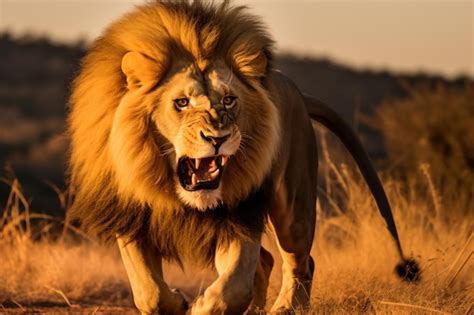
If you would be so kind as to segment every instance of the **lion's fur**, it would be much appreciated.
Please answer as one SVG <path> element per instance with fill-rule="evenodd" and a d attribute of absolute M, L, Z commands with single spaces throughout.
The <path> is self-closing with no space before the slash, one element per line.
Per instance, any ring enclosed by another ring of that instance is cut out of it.
<path fill-rule="evenodd" d="M 245 12 L 245 7 L 232 7 L 226 2 L 219 5 L 198 1 L 160 1 L 139 7 L 116 22 L 91 46 L 72 89 L 69 129 L 72 138 L 71 177 L 76 193 L 71 215 L 81 220 L 85 227 L 108 240 L 119 239 L 120 248 L 131 283 L 137 307 L 144 313 L 158 311 L 160 301 L 156 301 L 159 291 L 164 313 L 185 312 L 184 299 L 167 288 L 162 278 L 160 257 L 181 263 L 184 257 L 195 263 L 214 264 L 220 276 L 192 306 L 191 313 L 243 313 L 252 298 L 252 286 L 263 288 L 269 273 L 255 276 L 260 250 L 260 239 L 268 217 L 275 233 L 283 262 L 282 287 L 271 311 L 284 313 L 309 306 L 314 267 L 310 253 L 314 236 L 316 213 L 314 207 L 317 195 L 317 147 L 310 117 L 322 123 L 338 135 L 353 155 L 369 185 L 396 243 L 402 263 L 397 269 L 407 280 L 417 279 L 417 264 L 404 258 L 388 201 L 375 171 L 362 146 L 347 124 L 328 107 L 309 97 L 304 97 L 289 79 L 271 68 L 273 42 L 257 19 Z M 218 186 L 199 186 L 196 175 L 202 168 L 190 164 L 203 157 L 208 177 L 219 173 L 226 156 L 232 156 L 227 161 Z M 223 100 L 230 95 L 235 98 L 231 106 Z M 264 297 L 260 296 L 259 306 L 265 305 Z M 183 107 L 177 102 L 184 99 L 186 103 Z M 217 146 L 217 139 L 224 140 Z M 211 190 L 193 188 L 216 188 Z"/>
<path fill-rule="evenodd" d="M 153 3 L 139 7 L 110 26 L 99 39 L 95 41 L 83 61 L 81 70 L 72 87 L 69 127 L 72 140 L 71 161 L 71 179 L 76 191 L 75 202 L 71 211 L 72 216 L 81 220 L 84 226 L 101 237 L 111 240 L 120 235 L 133 239 L 153 240 L 165 257 L 180 260 L 177 249 L 208 262 L 212 259 L 210 244 L 225 244 L 229 238 L 258 238 L 264 227 L 265 211 L 253 206 L 267 193 L 263 184 L 269 172 L 278 146 L 279 130 L 278 111 L 264 87 L 265 76 L 271 69 L 272 41 L 258 20 L 245 12 L 245 7 L 232 7 L 226 2 L 220 5 L 183 1 Z M 166 152 L 174 146 L 155 126 L 167 122 L 167 117 L 159 116 L 150 117 L 150 109 L 162 94 L 146 96 L 127 88 L 127 79 L 121 69 L 122 59 L 127 52 L 138 52 L 155 61 L 159 74 L 153 88 L 165 86 L 170 74 L 180 61 L 190 61 L 203 71 L 222 61 L 244 88 L 241 98 L 246 107 L 240 114 L 239 127 L 242 133 L 242 146 L 227 167 L 222 180 L 222 196 L 218 208 L 200 213 L 181 201 Z M 233 211 L 240 203 L 249 206 L 247 211 Z"/>

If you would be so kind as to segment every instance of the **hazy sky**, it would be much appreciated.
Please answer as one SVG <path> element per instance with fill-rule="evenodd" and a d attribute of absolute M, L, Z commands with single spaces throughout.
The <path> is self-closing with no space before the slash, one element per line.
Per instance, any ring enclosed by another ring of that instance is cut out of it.
<path fill-rule="evenodd" d="M 361 0 L 330 1 L 312 0 L 269 0 L 265 1 L 235 0 L 234 3 L 244 3 L 249 5 L 254 13 L 262 16 L 278 44 L 278 50 L 306 55 L 325 56 L 346 64 L 375 69 L 383 68 L 397 71 L 410 72 L 419 70 L 451 76 L 462 74 L 468 74 L 474 78 L 474 1 L 386 0 L 373 1 Z M 29 31 L 38 34 L 48 34 L 56 40 L 75 40 L 81 37 L 91 39 L 98 35 L 111 21 L 142 1 L 134 0 L 0 0 L 0 31 L 10 30 L 19 35 Z"/>

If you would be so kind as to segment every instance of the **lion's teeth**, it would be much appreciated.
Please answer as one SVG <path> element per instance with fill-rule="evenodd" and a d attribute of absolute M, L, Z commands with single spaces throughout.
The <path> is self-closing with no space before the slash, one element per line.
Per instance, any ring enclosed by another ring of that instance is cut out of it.
<path fill-rule="evenodd" d="M 210 174 L 211 179 L 214 180 L 217 178 L 220 172 L 220 170 L 218 169 L 216 170 Z"/>
<path fill-rule="evenodd" d="M 223 155 L 222 158 L 221 165 L 223 166 L 227 163 L 228 157 L 229 156 Z"/>
<path fill-rule="evenodd" d="M 192 185 L 196 185 L 198 183 L 196 174 L 193 173 L 192 176 Z"/>
<path fill-rule="evenodd" d="M 195 169 L 199 169 L 200 163 L 201 163 L 201 159 L 200 158 L 196 158 L 195 161 Z"/>

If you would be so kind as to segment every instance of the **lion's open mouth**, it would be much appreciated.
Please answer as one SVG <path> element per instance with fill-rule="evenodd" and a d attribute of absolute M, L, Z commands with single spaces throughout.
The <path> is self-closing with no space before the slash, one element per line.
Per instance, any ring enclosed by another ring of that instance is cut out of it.
<path fill-rule="evenodd" d="M 194 191 L 204 189 L 217 189 L 219 186 L 223 171 L 229 157 L 224 155 L 215 156 L 202 158 L 195 158 L 183 157 L 178 160 L 178 177 L 183 188 L 189 191 Z"/>

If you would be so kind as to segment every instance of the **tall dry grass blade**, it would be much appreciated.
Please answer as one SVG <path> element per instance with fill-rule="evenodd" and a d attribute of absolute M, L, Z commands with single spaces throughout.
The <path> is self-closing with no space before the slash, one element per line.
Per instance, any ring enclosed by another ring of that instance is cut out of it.
<path fill-rule="evenodd" d="M 24 305 L 22 305 L 14 299 L 12 298 L 10 298 L 10 301 L 20 308 L 24 313 L 25 311 L 25 307 L 22 306 Z"/>
<path fill-rule="evenodd" d="M 70 216 L 66 213 L 65 217 L 63 221 L 63 227 L 61 235 L 60 240 L 59 240 L 61 244 L 64 244 L 67 234 L 68 229 L 69 231 L 70 225 Z"/>
<path fill-rule="evenodd" d="M 16 179 L 15 179 L 12 184 L 11 189 L 12 192 L 14 197 L 17 198 L 23 207 L 18 207 L 18 209 L 29 209 L 29 203 L 23 194 L 18 180 Z"/>
<path fill-rule="evenodd" d="M 343 174 L 342 173 L 334 163 L 335 162 L 329 161 L 328 162 L 329 167 L 336 177 L 337 182 L 340 184 L 343 189 L 344 192 L 348 194 L 349 190 L 348 184 L 344 178 Z"/>
<path fill-rule="evenodd" d="M 66 194 L 55 184 L 48 180 L 45 180 L 46 184 L 52 189 L 53 189 L 57 196 L 60 203 L 60 207 L 63 209 L 66 209 L 67 205 L 66 204 Z"/>
<path fill-rule="evenodd" d="M 324 172 L 323 176 L 325 184 L 325 187 L 327 191 L 327 195 L 331 195 L 331 187 L 330 183 L 328 163 L 330 159 L 329 153 L 326 136 L 327 132 L 324 128 L 319 130 L 320 137 L 319 137 L 321 145 L 322 154 L 323 156 L 323 160 L 326 164 L 327 166 L 323 168 L 323 172 Z"/>
<path fill-rule="evenodd" d="M 6 179 L 5 178 L 1 178 L 0 181 L 4 183 L 10 187 L 10 191 L 6 202 L 5 209 L 11 209 L 13 203 L 14 193 L 11 189 L 13 182 L 9 181 Z"/>
<path fill-rule="evenodd" d="M 473 255 L 474 253 L 474 251 L 471 251 L 471 252 L 464 261 L 452 277 L 448 282 L 447 286 L 450 287 L 454 282 L 454 281 L 461 271 L 462 270 Z"/>
<path fill-rule="evenodd" d="M 341 215 L 344 213 L 341 208 L 331 195 L 329 195 L 329 192 L 324 191 L 321 187 L 317 187 L 317 191 L 322 194 L 326 197 L 326 199 L 332 207 L 332 210 L 335 210 L 334 214 Z"/>
<path fill-rule="evenodd" d="M 456 265 L 461 258 L 464 253 L 468 247 L 472 240 L 474 236 L 474 232 L 471 232 L 470 236 L 469 237 L 465 243 L 463 247 L 456 257 L 453 262 L 448 269 L 447 274 L 447 278 L 451 278 L 450 275 Z M 449 281 L 448 282 L 449 284 Z"/>
<path fill-rule="evenodd" d="M 6 212 L 9 212 L 10 218 L 14 218 L 20 216 L 22 210 L 26 217 L 25 224 L 25 229 L 22 225 L 18 225 L 15 227 L 19 230 L 19 235 L 29 237 L 31 232 L 30 220 L 29 215 L 29 204 L 25 197 L 21 191 L 21 188 L 18 180 L 14 179 L 11 183 L 10 187 L 10 191 L 9 200 L 11 196 L 11 200 L 7 202 Z"/>
<path fill-rule="evenodd" d="M 430 171 L 430 165 L 426 163 L 421 163 L 420 168 L 427 181 L 428 186 L 430 191 L 435 212 L 435 216 L 437 217 L 440 215 L 442 206 L 442 202 L 441 198 L 434 185 Z"/>
<path fill-rule="evenodd" d="M 399 306 L 416 309 L 423 310 L 431 312 L 438 314 L 453 314 L 451 313 L 450 313 L 438 310 L 433 308 L 417 305 L 410 304 L 406 303 L 393 302 L 387 301 L 383 301 L 381 300 L 377 302 L 383 305 Z"/>
<path fill-rule="evenodd" d="M 51 287 L 47 285 L 44 285 L 44 287 L 56 293 L 61 296 L 66 303 L 69 307 L 73 307 L 74 306 L 69 300 L 65 294 L 61 290 Z"/>
<path fill-rule="evenodd" d="M 71 205 L 71 201 L 69 189 L 67 189 L 64 191 L 60 189 L 57 185 L 49 181 L 45 181 L 51 189 L 53 189 L 57 196 L 60 204 L 60 209 L 64 210 L 65 216 L 64 214 L 63 228 L 59 240 L 61 244 L 64 244 L 67 232 L 69 228 L 70 222 L 70 217 L 67 212 L 68 207 Z"/>
<path fill-rule="evenodd" d="M 25 220 L 38 219 L 53 220 L 54 218 L 48 215 L 36 213 L 34 213 L 26 217 L 26 214 L 20 214 L 16 215 L 9 220 L 2 228 L 0 236 L 5 239 L 8 235 L 12 235 L 15 234 L 15 231 L 22 236 L 24 236 L 24 231 L 21 230 L 21 223 L 27 221 Z"/>

